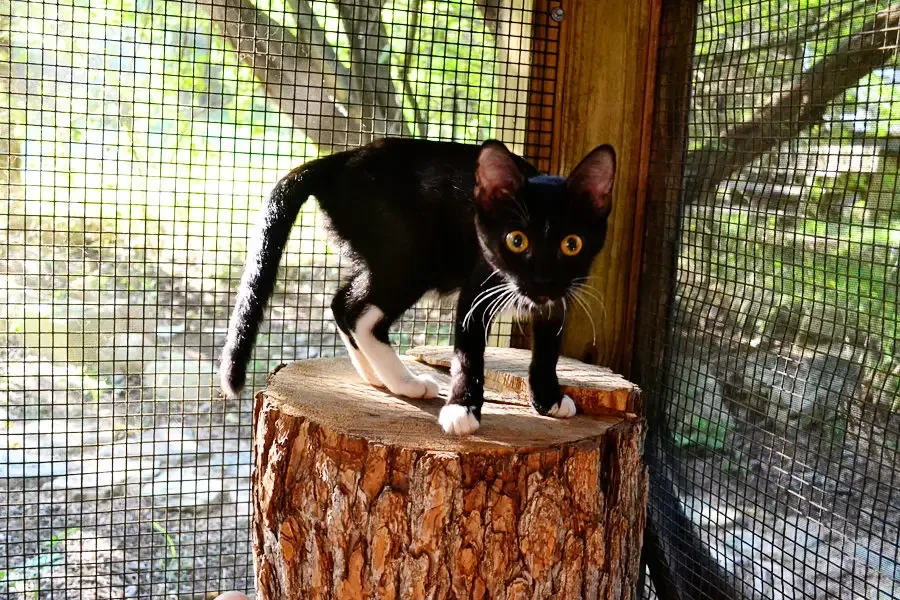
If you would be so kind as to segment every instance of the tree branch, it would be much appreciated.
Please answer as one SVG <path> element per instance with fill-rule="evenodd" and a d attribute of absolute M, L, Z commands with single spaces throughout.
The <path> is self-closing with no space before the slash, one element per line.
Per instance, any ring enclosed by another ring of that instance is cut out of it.
<path fill-rule="evenodd" d="M 390 53 L 391 46 L 381 14 L 381 0 L 337 0 L 338 9 L 350 42 L 352 87 L 361 94 L 367 120 L 371 118 L 371 130 L 378 135 L 402 135 L 407 133 L 402 113 L 402 101 L 394 87 L 391 75 Z M 414 134 L 410 125 L 409 134 Z"/>
<path fill-rule="evenodd" d="M 861 79 L 890 60 L 896 50 L 900 20 L 900 3 L 895 3 L 878 13 L 857 32 L 805 72 L 785 91 L 777 95 L 750 120 L 728 130 L 717 140 L 689 154 L 686 163 L 686 174 L 689 180 L 688 202 L 702 202 L 706 192 L 714 190 L 721 181 L 779 145 L 796 137 L 804 130 L 822 121 L 827 105 Z"/>
<path fill-rule="evenodd" d="M 409 99 L 413 109 L 414 115 L 414 120 L 422 137 L 426 137 L 428 134 L 427 124 L 428 126 L 427 116 L 423 114 L 418 105 L 414 91 L 408 79 L 409 66 L 417 34 L 419 18 L 419 0 L 411 0 L 407 14 L 412 13 L 410 22 L 407 28 L 406 35 L 406 44 L 403 62 L 399 72 L 399 78 L 403 84 L 404 93 Z"/>
<path fill-rule="evenodd" d="M 501 0 L 476 0 L 476 5 L 481 9 L 487 29 L 492 33 L 496 35 L 499 29 L 500 12 L 501 4 L 502 4 Z"/>
<path fill-rule="evenodd" d="M 353 118 L 362 121 L 364 126 L 364 102 L 358 91 L 354 89 L 351 72 L 342 64 L 333 46 L 328 43 L 324 30 L 320 27 L 310 4 L 307 0 L 287 0 L 287 5 L 297 20 L 299 33 L 302 40 L 308 47 L 310 56 L 322 65 L 325 73 L 333 73 L 337 86 L 332 90 L 340 107 Z M 371 129 L 363 129 L 371 134 Z"/>
<path fill-rule="evenodd" d="M 759 41 L 746 47 L 737 48 L 727 52 L 720 52 L 702 57 L 711 61 L 716 66 L 737 64 L 740 60 L 751 60 L 744 57 L 751 54 L 761 54 L 774 51 L 799 48 L 802 56 L 802 48 L 805 43 L 822 35 L 826 36 L 855 16 L 859 11 L 871 5 L 871 0 L 857 0 L 846 6 L 842 6 L 836 15 L 830 16 L 828 11 L 820 7 L 810 8 L 804 22 L 786 29 L 766 28 L 759 32 L 755 31 L 750 32 L 750 38 L 759 37 Z"/>
<path fill-rule="evenodd" d="M 265 87 L 267 98 L 277 104 L 280 111 L 290 117 L 295 128 L 304 132 L 323 154 L 361 145 L 371 139 L 371 135 L 365 132 L 361 120 L 345 107 L 350 98 L 339 98 L 341 94 L 348 96 L 349 80 L 345 69 L 326 58 L 327 44 L 311 44 L 309 40 L 299 39 L 248 0 L 198 0 L 197 5 L 207 10 L 243 63 L 253 70 L 255 78 Z M 315 30 L 301 26 L 299 30 L 302 37 Z"/>

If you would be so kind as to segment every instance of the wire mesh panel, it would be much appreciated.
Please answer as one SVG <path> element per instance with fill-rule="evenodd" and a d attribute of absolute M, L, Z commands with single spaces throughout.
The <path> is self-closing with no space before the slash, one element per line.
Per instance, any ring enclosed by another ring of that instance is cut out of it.
<path fill-rule="evenodd" d="M 496 136 L 543 168 L 548 160 L 557 30 L 546 10 L 527 0 L 496 1 L 349 0 L 47 1 L 0 0 L 0 149 L 0 295 L 0 598 L 201 598 L 223 590 L 253 588 L 249 548 L 250 398 L 220 400 L 214 376 L 250 233 L 265 193 L 288 169 L 313 158 L 388 135 L 475 142 Z M 330 296 L 345 273 L 339 251 L 327 241 L 315 203 L 308 203 L 296 224 L 251 370 L 250 390 L 258 388 L 268 370 L 284 361 L 343 353 L 330 317 Z M 434 302 L 412 308 L 391 333 L 396 344 L 451 343 L 452 309 Z M 494 328 L 494 343 L 507 343 L 513 327 L 508 321 Z"/>
<path fill-rule="evenodd" d="M 900 598 L 900 355 L 897 304 L 900 273 L 900 188 L 898 184 L 900 84 L 894 68 L 900 5 L 887 2 L 752 2 L 733 2 L 680 3 L 668 2 L 660 55 L 663 66 L 684 65 L 687 77 L 664 72 L 657 93 L 660 127 L 673 137 L 656 144 L 654 193 L 649 200 L 642 318 L 648 321 L 638 342 L 640 382 L 655 405 L 650 413 L 651 506 L 645 555 L 659 598 Z"/>

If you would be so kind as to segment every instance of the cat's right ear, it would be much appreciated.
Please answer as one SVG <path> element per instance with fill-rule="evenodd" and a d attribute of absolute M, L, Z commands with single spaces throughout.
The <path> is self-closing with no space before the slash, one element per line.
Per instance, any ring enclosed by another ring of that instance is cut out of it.
<path fill-rule="evenodd" d="M 614 149 L 609 145 L 603 145 L 597 147 L 586 156 L 582 160 L 573 170 L 567 180 L 567 186 L 571 193 L 589 200 L 597 214 L 605 218 L 611 212 L 612 192 L 616 170 L 616 158 Z"/>
<path fill-rule="evenodd" d="M 512 155 L 503 143 L 495 140 L 487 140 L 482 146 L 478 156 L 475 177 L 476 182 L 475 195 L 477 201 L 482 209 L 489 211 L 499 203 L 514 199 L 524 180 L 523 176 Z"/>

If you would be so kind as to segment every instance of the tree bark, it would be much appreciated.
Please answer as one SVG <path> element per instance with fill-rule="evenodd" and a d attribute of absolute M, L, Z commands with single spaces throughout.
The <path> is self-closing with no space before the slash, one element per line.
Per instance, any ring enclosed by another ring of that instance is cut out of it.
<path fill-rule="evenodd" d="M 442 400 L 416 401 L 396 398 L 360 382 L 347 358 L 296 362 L 277 371 L 255 401 L 254 550 L 257 572 L 257 597 L 263 600 L 340 598 L 633 598 L 639 563 L 646 497 L 646 472 L 640 459 L 644 424 L 637 418 L 577 416 L 566 423 L 535 415 L 517 392 L 488 392 L 479 434 L 465 437 L 444 436 L 435 420 Z M 432 371 L 447 388 L 448 375 L 409 361 L 412 371 Z M 625 381 L 629 393 L 637 390 Z"/>
<path fill-rule="evenodd" d="M 534 9 L 534 0 L 508 0 L 496 13 L 494 30 L 497 50 L 497 131 L 496 136 L 510 147 L 513 152 L 522 155 L 526 154 L 526 145 L 528 130 L 528 102 L 532 55 L 532 20 Z"/>
<path fill-rule="evenodd" d="M 371 140 L 371 133 L 366 132 L 361 121 L 345 105 L 358 108 L 361 103 L 349 97 L 339 98 L 350 90 L 346 70 L 334 61 L 326 61 L 324 53 L 328 48 L 323 39 L 321 45 L 299 39 L 248 0 L 200 0 L 197 5 L 206 9 L 245 65 L 252 69 L 257 80 L 265 87 L 267 99 L 277 104 L 280 112 L 289 116 L 295 129 L 303 131 L 318 148 L 321 154 L 327 154 L 363 144 Z M 302 26 L 298 28 L 301 35 L 310 33 L 312 25 Z"/>
<path fill-rule="evenodd" d="M 401 100 L 395 88 L 391 72 L 391 42 L 381 16 L 382 0 L 337 0 L 338 9 L 350 42 L 352 87 L 361 92 L 366 113 L 366 123 L 370 120 L 369 129 L 379 136 L 397 136 L 410 134 L 404 123 Z"/>
<path fill-rule="evenodd" d="M 420 17 L 419 10 L 419 0 L 411 0 L 408 6 L 405 47 L 402 65 L 399 70 L 398 77 L 401 83 L 404 95 L 408 99 L 413 110 L 414 124 L 418 129 L 420 137 L 428 137 L 428 117 L 420 108 L 416 95 L 408 76 L 414 48 L 416 41 Z M 428 105 L 428 99 L 425 97 L 426 109 Z"/>
<path fill-rule="evenodd" d="M 796 137 L 804 130 L 821 122 L 828 104 L 854 84 L 890 59 L 896 51 L 900 21 L 900 3 L 895 3 L 878 13 L 858 31 L 837 47 L 833 52 L 816 63 L 785 91 L 775 95 L 769 105 L 760 110 L 753 119 L 726 131 L 721 138 L 689 154 L 685 165 L 689 179 L 687 201 L 701 201 L 727 177 L 783 143 Z"/>
<path fill-rule="evenodd" d="M 503 6 L 503 2 L 500 0 L 476 0 L 476 4 L 481 10 L 488 30 L 495 34 L 498 32 L 499 24 L 502 20 L 500 16 L 500 11 Z"/>

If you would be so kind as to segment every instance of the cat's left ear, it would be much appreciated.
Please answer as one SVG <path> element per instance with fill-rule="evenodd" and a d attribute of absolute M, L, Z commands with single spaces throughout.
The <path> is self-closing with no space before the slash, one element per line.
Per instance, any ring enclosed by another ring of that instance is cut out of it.
<path fill-rule="evenodd" d="M 476 199 L 483 209 L 490 210 L 498 203 L 515 197 L 524 180 L 523 176 L 511 153 L 502 142 L 494 140 L 487 140 L 482 146 L 478 156 L 475 176 L 476 182 L 475 195 Z"/>
<path fill-rule="evenodd" d="M 602 145 L 590 152 L 573 170 L 567 180 L 567 186 L 571 194 L 589 198 L 595 210 L 599 216 L 605 217 L 611 212 L 612 192 L 615 177 L 616 165 L 615 150 L 609 145 Z"/>

